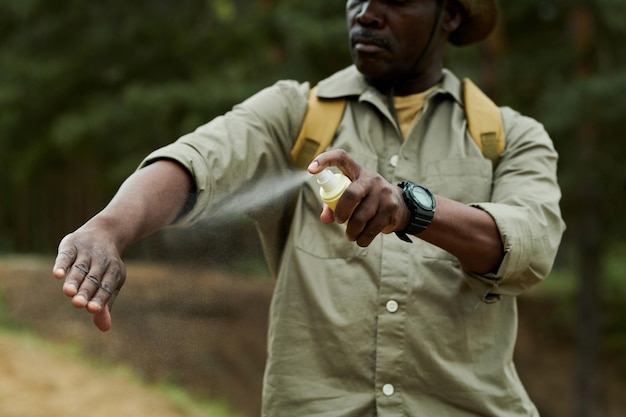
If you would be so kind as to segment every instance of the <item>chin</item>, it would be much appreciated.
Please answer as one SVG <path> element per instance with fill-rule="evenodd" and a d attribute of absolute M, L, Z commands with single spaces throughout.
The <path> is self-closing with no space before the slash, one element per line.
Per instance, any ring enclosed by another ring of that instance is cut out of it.
<path fill-rule="evenodd" d="M 380 80 L 385 79 L 389 77 L 389 72 L 383 67 L 380 64 L 367 61 L 368 60 L 355 60 L 354 62 L 357 69 L 366 79 L 371 80 Z"/>
<path fill-rule="evenodd" d="M 355 62 L 356 69 L 363 75 L 367 82 L 375 87 L 380 90 L 384 90 L 394 82 L 392 81 L 396 78 L 389 72 L 384 69 L 379 67 L 375 67 L 368 65 L 363 65 Z"/>

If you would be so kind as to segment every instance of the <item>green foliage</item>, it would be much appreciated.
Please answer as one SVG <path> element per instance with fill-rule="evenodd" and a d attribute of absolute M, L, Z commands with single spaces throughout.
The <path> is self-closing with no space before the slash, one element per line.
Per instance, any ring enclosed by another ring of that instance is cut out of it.
<path fill-rule="evenodd" d="M 599 2 L 558 0 L 526 0 L 502 3 L 506 18 L 503 28 L 506 39 L 506 52 L 497 60 L 499 101 L 509 105 L 541 121 L 551 135 L 560 154 L 559 175 L 564 194 L 562 207 L 574 236 L 580 233 L 577 229 L 579 216 L 585 216 L 588 205 L 581 206 L 583 184 L 594 184 L 592 193 L 598 201 L 593 208 L 598 210 L 595 214 L 600 220 L 598 232 L 604 245 L 622 241 L 626 230 L 626 223 L 619 214 L 626 210 L 626 174 L 621 165 L 626 156 L 626 145 L 623 140 L 623 116 L 626 112 L 626 75 L 623 70 L 626 65 L 626 45 L 622 41 L 626 35 L 626 28 L 620 19 L 626 12 L 625 2 L 617 0 L 604 0 Z"/>
<path fill-rule="evenodd" d="M 342 3 L 327 0 L 320 2 L 272 1 L 193 0 L 182 3 L 170 0 L 127 2 L 119 0 L 104 3 L 75 1 L 53 2 L 38 0 L 0 0 L 0 109 L 0 162 L 5 173 L 0 179 L 0 192 L 8 197 L 0 212 L 0 243 L 9 249 L 28 250 L 53 250 L 61 233 L 66 232 L 100 208 L 146 154 L 230 109 L 237 102 L 282 78 L 313 80 L 348 64 Z M 33 202 L 32 194 L 42 195 L 47 204 L 59 204 L 51 210 L 64 213 L 52 218 L 41 212 L 41 203 Z M 35 228 L 34 215 L 58 230 L 44 236 Z M 86 201 L 78 205 L 61 197 L 71 187 Z M 81 217 L 68 222 L 70 216 Z"/>
<path fill-rule="evenodd" d="M 626 317 L 626 306 L 623 300 L 626 299 L 626 282 L 623 277 L 626 277 L 626 261 L 623 255 L 626 251 L 626 244 L 617 245 L 608 253 L 607 266 L 607 275 L 604 284 L 604 294 L 606 308 L 605 321 L 606 343 L 611 351 L 616 352 L 621 360 L 621 365 L 626 368 L 626 323 L 623 318 Z"/>
<path fill-rule="evenodd" d="M 54 250 L 59 237 L 99 209 L 147 152 L 172 141 L 228 109 L 251 94 L 283 77 L 314 82 L 349 64 L 344 8 L 346 3 L 329 0 L 306 2 L 295 0 L 192 0 L 182 3 L 171 0 L 126 2 L 117 0 L 104 3 L 77 1 L 0 0 L 0 160 L 5 174 L 0 177 L 0 250 Z M 498 100 L 544 122 L 561 155 L 560 176 L 565 196 L 563 203 L 566 218 L 572 218 L 579 206 L 577 188 L 583 175 L 595 175 L 603 201 L 601 217 L 606 220 L 602 234 L 618 242 L 626 232 L 626 223 L 620 214 L 626 209 L 626 172 L 619 166 L 626 155 L 621 116 L 626 113 L 626 77 L 623 70 L 626 58 L 625 27 L 626 3 L 620 0 L 602 0 L 595 2 L 560 0 L 524 0 L 502 3 L 503 16 L 497 51 L 490 45 L 451 49 L 447 63 L 453 68 L 480 81 L 486 64 L 493 73 L 490 91 Z M 596 144 L 592 157 L 593 172 L 580 170 L 582 131 Z M 37 223 L 45 224 L 49 235 L 41 236 Z M 41 210 L 43 206 L 56 215 L 50 218 Z M 81 204 L 70 201 L 80 193 Z"/>
<path fill-rule="evenodd" d="M 251 5 L 225 0 L 177 2 L 161 1 L 91 3 L 87 2 L 66 2 L 60 7 L 44 1 L 5 1 L 0 6 L 4 27 L 0 64 L 4 70 L 0 76 L 0 104 L 4 110 L 0 116 L 1 148 L 15 180 L 25 184 L 51 156 L 58 158 L 57 164 L 70 165 L 75 157 L 99 160 L 105 165 L 113 161 L 131 170 L 146 152 L 166 143 L 231 107 L 236 102 L 282 76 L 301 77 L 315 74 L 315 64 L 331 37 L 340 33 L 332 18 L 324 27 L 317 24 L 328 8 L 313 2 L 304 10 L 286 2 L 271 8 L 259 3 Z M 24 165 L 22 156 L 30 161 Z"/>

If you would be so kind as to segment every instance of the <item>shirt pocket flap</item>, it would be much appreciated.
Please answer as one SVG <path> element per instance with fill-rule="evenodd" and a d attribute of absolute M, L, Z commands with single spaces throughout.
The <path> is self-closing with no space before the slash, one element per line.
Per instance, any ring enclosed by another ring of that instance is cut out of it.
<path fill-rule="evenodd" d="M 492 191 L 493 175 L 492 162 L 483 158 L 466 158 L 464 159 L 442 160 L 430 164 L 427 169 L 425 184 L 433 193 L 465 204 L 489 201 Z"/>

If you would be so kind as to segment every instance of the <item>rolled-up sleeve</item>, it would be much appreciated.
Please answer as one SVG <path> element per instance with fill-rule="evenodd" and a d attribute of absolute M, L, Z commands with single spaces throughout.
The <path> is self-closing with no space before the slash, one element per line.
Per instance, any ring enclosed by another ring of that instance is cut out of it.
<path fill-rule="evenodd" d="M 174 142 L 153 152 L 142 161 L 138 169 L 160 159 L 167 159 L 176 161 L 188 171 L 193 178 L 196 192 L 193 198 L 195 202 L 189 210 L 176 221 L 177 225 L 189 224 L 203 218 L 215 203 L 230 195 L 249 181 L 261 180 L 290 168 L 288 155 L 306 112 L 308 84 L 300 84 L 294 81 L 281 81 L 265 89 L 233 108 L 230 112 L 216 118 Z"/>
<path fill-rule="evenodd" d="M 495 171 L 492 198 L 490 202 L 473 204 L 490 214 L 496 222 L 504 247 L 505 256 L 497 272 L 493 274 L 479 275 L 466 271 L 470 286 L 486 302 L 496 301 L 500 295 L 519 295 L 546 278 L 551 271 L 565 227 L 561 214 L 559 205 L 561 194 L 557 179 L 557 169 L 558 155 L 547 133 L 541 124 L 510 109 L 502 108 L 507 140 L 507 147 Z"/>

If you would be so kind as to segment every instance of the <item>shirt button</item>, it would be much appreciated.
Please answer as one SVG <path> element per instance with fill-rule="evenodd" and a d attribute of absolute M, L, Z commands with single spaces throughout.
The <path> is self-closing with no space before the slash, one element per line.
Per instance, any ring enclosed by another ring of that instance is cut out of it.
<path fill-rule="evenodd" d="M 391 155 L 389 162 L 392 167 L 396 167 L 399 159 L 398 155 L 393 155 L 392 157 Z"/>
<path fill-rule="evenodd" d="M 395 391 L 394 386 L 391 384 L 386 384 L 382 387 L 382 391 L 385 396 L 389 396 L 388 397 L 393 395 Z"/>
<path fill-rule="evenodd" d="M 399 306 L 398 302 L 394 300 L 391 300 L 386 303 L 386 308 L 388 312 L 393 313 L 397 312 L 399 308 Z"/>

